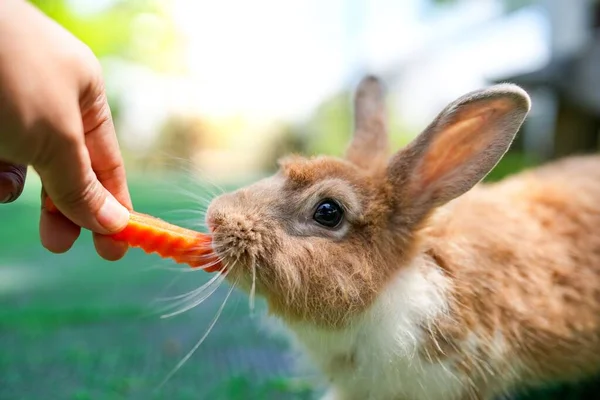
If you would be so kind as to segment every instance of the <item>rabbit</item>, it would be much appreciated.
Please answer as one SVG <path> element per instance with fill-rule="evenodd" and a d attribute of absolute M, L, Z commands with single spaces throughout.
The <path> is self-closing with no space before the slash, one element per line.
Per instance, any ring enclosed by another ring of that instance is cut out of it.
<path fill-rule="evenodd" d="M 530 110 L 531 100 L 525 90 L 511 83 L 496 84 L 464 95 L 448 105 L 410 144 L 392 154 L 389 147 L 385 84 L 378 76 L 368 75 L 361 80 L 354 94 L 353 137 L 343 157 L 289 155 L 280 160 L 276 174 L 214 198 L 207 209 L 206 224 L 213 237 L 213 249 L 227 267 L 227 281 L 244 291 L 264 298 L 271 316 L 280 320 L 329 383 L 323 400 L 485 400 L 555 382 L 573 382 L 600 371 L 600 156 L 576 155 L 528 169 L 493 183 L 481 182 L 505 155 Z"/>

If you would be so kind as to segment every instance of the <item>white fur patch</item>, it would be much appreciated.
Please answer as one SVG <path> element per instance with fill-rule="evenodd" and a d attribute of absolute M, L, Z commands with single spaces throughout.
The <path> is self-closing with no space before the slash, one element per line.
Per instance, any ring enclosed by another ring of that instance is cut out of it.
<path fill-rule="evenodd" d="M 434 263 L 422 259 L 400 271 L 368 311 L 347 328 L 337 332 L 327 331 L 304 324 L 295 324 L 290 327 L 311 358 L 333 383 L 333 389 L 327 395 L 327 399 L 336 400 L 359 399 L 363 400 L 396 399 L 433 400 L 454 398 L 463 391 L 464 386 L 450 369 L 442 364 L 430 364 L 420 357 L 418 351 L 424 340 L 424 334 L 419 327 L 433 322 L 436 317 L 446 312 L 448 305 L 446 294 L 448 280 Z M 353 361 L 344 363 L 344 359 Z"/>

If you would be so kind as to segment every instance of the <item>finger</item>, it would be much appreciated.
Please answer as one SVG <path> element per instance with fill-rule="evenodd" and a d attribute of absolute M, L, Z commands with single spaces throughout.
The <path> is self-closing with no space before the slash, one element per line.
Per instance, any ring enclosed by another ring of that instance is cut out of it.
<path fill-rule="evenodd" d="M 80 235 L 81 228 L 75 224 L 63 215 L 58 213 L 52 213 L 46 210 L 42 210 L 39 227 L 41 244 L 48 250 L 54 253 L 63 253 L 69 250 Z"/>
<path fill-rule="evenodd" d="M 0 161 L 0 203 L 10 203 L 19 198 L 23 191 L 25 183 L 27 171 L 27 166 L 9 163 L 8 162 Z"/>
<path fill-rule="evenodd" d="M 45 248 L 54 253 L 63 253 L 69 250 L 80 235 L 81 228 L 75 224 L 59 212 L 55 211 L 51 212 L 45 208 L 45 200 L 47 196 L 45 191 L 42 187 L 42 192 L 41 196 L 42 200 L 42 207 L 39 228 L 41 243 Z"/>
<path fill-rule="evenodd" d="M 113 240 L 111 237 L 94 233 L 93 235 L 95 247 L 98 254 L 103 258 L 109 261 L 115 261 L 119 260 L 124 257 L 128 249 L 128 245 L 122 242 Z"/>
<path fill-rule="evenodd" d="M 108 103 L 104 93 L 100 93 L 88 109 L 84 111 L 83 122 L 86 146 L 89 152 L 92 168 L 101 184 L 122 204 L 130 210 L 132 209 L 131 199 L 127 184 L 125 169 Z M 126 253 L 128 247 L 122 243 L 102 235 L 93 234 L 96 251 L 104 258 L 110 260 L 117 260 L 122 258 Z"/>
<path fill-rule="evenodd" d="M 50 210 L 46 209 L 47 201 L 46 203 L 47 195 L 43 187 L 41 199 L 42 207 L 42 212 L 40 222 L 40 235 L 43 246 L 54 253 L 63 253 L 69 250 L 80 235 L 81 228 L 72 222 L 53 207 Z M 111 261 L 116 261 L 122 258 L 128 249 L 128 244 L 112 240 L 110 237 L 94 233 L 94 241 L 98 254 L 105 259 Z"/>
<path fill-rule="evenodd" d="M 132 209 L 132 204 L 130 194 L 128 188 L 125 168 L 110 111 L 109 106 L 104 95 L 100 95 L 97 101 L 83 115 L 83 123 L 85 138 L 85 143 L 88 150 L 92 168 L 101 184 L 122 204 L 130 210 Z"/>
<path fill-rule="evenodd" d="M 82 135 L 73 134 L 55 133 L 52 138 L 69 138 L 65 140 L 55 140 L 51 141 L 52 148 L 47 149 L 47 153 L 52 155 L 46 162 L 39 165 L 34 165 L 40 176 L 46 191 L 58 209 L 68 218 L 76 224 L 97 233 L 108 234 L 118 232 L 126 226 L 129 218 L 129 212 L 103 186 L 98 180 L 92 168 L 89 154 Z M 82 124 L 79 120 L 79 130 Z"/>

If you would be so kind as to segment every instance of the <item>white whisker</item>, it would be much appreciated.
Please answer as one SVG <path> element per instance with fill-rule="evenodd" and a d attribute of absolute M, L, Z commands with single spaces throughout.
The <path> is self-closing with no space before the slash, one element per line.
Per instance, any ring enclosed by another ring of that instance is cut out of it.
<path fill-rule="evenodd" d="M 219 318 L 229 298 L 235 287 L 235 282 L 229 290 L 226 296 L 204 335 L 201 338 L 195 345 L 167 376 L 159 385 L 156 389 L 160 389 L 183 365 L 193 354 L 197 350 L 207 337 L 212 330 Z"/>
<path fill-rule="evenodd" d="M 157 299 L 159 301 L 170 301 L 184 299 L 188 299 L 200 293 L 204 290 L 211 285 L 220 277 L 221 273 L 218 273 L 207 282 L 198 288 L 195 289 L 187 293 L 169 297 Z"/>
<path fill-rule="evenodd" d="M 205 291 L 205 293 L 200 292 L 197 298 L 182 308 L 176 311 L 166 314 L 162 315 L 161 318 L 169 318 L 178 315 L 187 311 L 199 305 L 207 299 L 219 288 L 221 284 L 226 278 L 230 270 L 226 270 L 226 272 L 219 275 L 217 275 L 217 279 L 212 284 L 215 286 Z M 185 303 L 186 299 L 179 302 L 177 304 Z M 167 308 L 173 308 L 172 306 Z M 190 297 L 195 297 L 194 295 Z"/>
<path fill-rule="evenodd" d="M 175 267 L 171 266 L 166 266 L 159 263 L 158 263 L 140 269 L 140 271 L 145 273 L 150 271 L 154 271 L 158 270 L 163 271 L 181 271 L 182 268 Z"/>
<path fill-rule="evenodd" d="M 164 214 L 167 215 L 175 215 L 173 216 L 181 215 L 182 220 L 186 214 L 188 218 L 190 216 L 192 216 L 195 218 L 199 216 L 203 218 L 206 214 L 206 210 L 204 209 L 179 209 L 175 210 L 170 210 L 165 212 Z"/>
<path fill-rule="evenodd" d="M 252 315 L 253 315 L 255 306 L 255 300 L 256 280 L 256 262 L 252 262 L 252 282 L 250 294 L 249 299 L 249 306 L 251 314 Z"/>

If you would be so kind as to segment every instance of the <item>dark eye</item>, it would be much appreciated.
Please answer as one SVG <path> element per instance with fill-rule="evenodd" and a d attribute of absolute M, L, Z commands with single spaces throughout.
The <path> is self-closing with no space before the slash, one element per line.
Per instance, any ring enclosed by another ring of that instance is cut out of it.
<path fill-rule="evenodd" d="M 333 200 L 328 199 L 322 201 L 317 207 L 313 217 L 315 221 L 322 225 L 330 228 L 334 228 L 339 225 L 343 217 L 343 209 L 338 203 Z"/>

